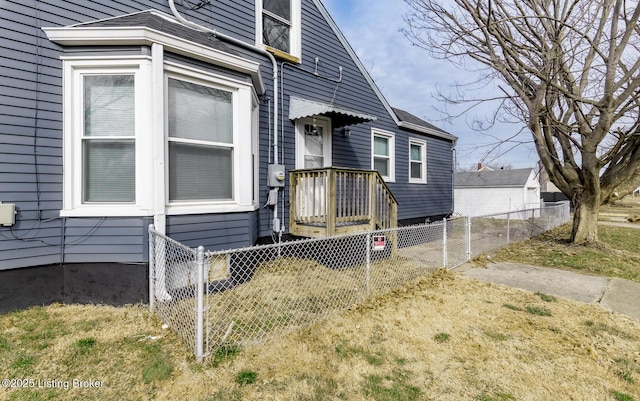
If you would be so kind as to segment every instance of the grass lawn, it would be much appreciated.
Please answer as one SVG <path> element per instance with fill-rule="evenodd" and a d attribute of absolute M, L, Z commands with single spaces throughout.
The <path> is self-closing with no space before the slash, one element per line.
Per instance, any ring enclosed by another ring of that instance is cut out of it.
<path fill-rule="evenodd" d="M 96 305 L 51 305 L 0 315 L 0 379 L 5 379 L 0 390 L 0 400 L 193 400 L 197 401 L 232 400 L 362 400 L 385 401 L 438 400 L 506 401 L 511 400 L 587 400 L 640 401 L 640 321 L 597 307 L 547 295 L 477 281 L 450 271 L 439 270 L 380 297 L 376 297 L 314 325 L 269 342 L 228 349 L 198 365 L 189 349 L 141 305 L 118 308 Z M 566 244 L 567 226 L 540 237 L 500 251 L 493 258 L 557 267 L 638 280 L 640 232 L 617 227 L 600 227 L 603 245 L 587 249 Z"/>
<path fill-rule="evenodd" d="M 512 244 L 495 252 L 492 257 L 494 261 L 506 261 L 558 268 L 575 271 L 580 273 L 622 278 L 640 282 L 640 229 L 602 225 L 598 226 L 599 244 L 588 247 L 569 244 L 571 225 L 567 224 L 539 236 L 519 243 Z"/>

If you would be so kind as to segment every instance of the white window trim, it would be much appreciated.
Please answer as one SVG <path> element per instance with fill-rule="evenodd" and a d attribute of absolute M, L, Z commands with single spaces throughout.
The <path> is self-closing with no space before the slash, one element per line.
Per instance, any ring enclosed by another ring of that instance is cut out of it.
<path fill-rule="evenodd" d="M 298 59 L 298 62 L 301 62 L 302 55 L 301 32 L 302 29 L 301 24 L 301 0 L 290 0 L 291 8 L 290 52 L 288 54 Z M 256 0 L 256 45 L 263 48 L 267 47 L 263 42 L 262 22 L 263 10 L 263 0 Z"/>
<path fill-rule="evenodd" d="M 153 215 L 150 180 L 144 180 L 145 172 L 151 164 L 151 154 L 144 149 L 149 149 L 150 127 L 143 117 L 151 113 L 150 103 L 146 101 L 145 93 L 150 93 L 151 89 L 150 73 L 151 61 L 149 57 L 137 56 L 133 57 L 113 57 L 107 60 L 81 59 L 68 60 L 64 62 L 63 93 L 64 102 L 63 111 L 64 147 L 63 186 L 64 190 L 62 216 L 144 216 Z M 135 137 L 135 199 L 135 203 L 82 203 L 82 154 L 83 76 L 91 74 L 133 74 L 135 78 Z"/>
<path fill-rule="evenodd" d="M 427 184 L 427 142 L 423 139 L 413 138 L 409 138 L 408 161 L 408 175 L 409 183 L 420 184 Z M 421 150 L 421 160 L 422 165 L 421 172 L 422 178 L 419 179 L 411 177 L 411 162 L 412 164 L 411 155 L 411 145 L 415 145 L 420 146 Z"/>
<path fill-rule="evenodd" d="M 257 210 L 259 205 L 254 197 L 258 190 L 257 123 L 257 109 L 258 103 L 255 89 L 252 84 L 169 62 L 157 61 L 147 56 L 75 56 L 63 58 L 63 123 L 64 135 L 63 158 L 63 208 L 60 212 L 60 216 L 77 217 L 120 217 L 187 214 L 244 212 Z M 222 87 L 234 93 L 234 131 L 233 200 L 168 203 L 168 178 L 167 124 L 153 122 L 161 115 L 166 118 L 166 97 L 165 80 L 168 75 L 175 75 Z M 112 74 L 135 74 L 135 109 L 136 199 L 134 203 L 82 203 L 82 149 L 81 145 L 82 123 L 82 75 L 91 73 Z M 254 177 L 254 185 L 243 185 L 247 177 Z M 253 172 L 250 161 L 253 156 L 255 161 Z M 158 204 L 161 199 L 165 199 L 164 204 Z"/>
<path fill-rule="evenodd" d="M 165 89 L 165 128 L 164 139 L 168 143 L 168 106 L 166 102 L 166 88 L 168 77 L 227 91 L 232 93 L 233 115 L 233 144 L 226 146 L 233 149 L 233 157 L 232 200 L 184 201 L 170 202 L 168 197 L 169 175 L 168 150 L 165 154 L 165 194 L 166 210 L 168 215 L 251 211 L 256 209 L 257 205 L 253 199 L 253 185 L 242 185 L 244 178 L 253 176 L 252 165 L 246 161 L 252 160 L 253 154 L 252 140 L 254 127 L 252 115 L 254 102 L 253 91 L 251 85 L 243 84 L 222 78 L 210 73 L 199 71 L 192 68 L 184 68 L 172 63 L 165 66 L 165 75 L 163 82 Z"/>
<path fill-rule="evenodd" d="M 395 150 L 395 134 L 391 132 L 373 128 L 371 132 L 372 132 L 371 139 L 371 169 L 375 169 L 374 158 L 375 160 L 374 149 L 374 137 L 383 137 L 389 140 L 389 175 L 384 177 L 381 173 L 382 178 L 387 182 L 395 182 L 395 165 L 396 161 Z"/>

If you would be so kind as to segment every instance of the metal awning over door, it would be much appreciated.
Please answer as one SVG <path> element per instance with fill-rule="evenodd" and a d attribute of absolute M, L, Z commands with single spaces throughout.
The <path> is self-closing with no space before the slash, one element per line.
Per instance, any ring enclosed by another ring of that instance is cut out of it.
<path fill-rule="evenodd" d="M 324 116 L 332 119 L 332 128 L 338 128 L 370 121 L 375 121 L 377 117 L 351 110 L 346 109 L 330 104 L 303 99 L 297 97 L 291 96 L 289 106 L 289 120 L 296 120 L 307 117 L 318 116 Z"/>

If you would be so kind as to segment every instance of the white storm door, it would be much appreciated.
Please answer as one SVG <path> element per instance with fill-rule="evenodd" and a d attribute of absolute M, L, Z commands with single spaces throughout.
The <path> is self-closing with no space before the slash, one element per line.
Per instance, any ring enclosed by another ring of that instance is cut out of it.
<path fill-rule="evenodd" d="M 296 126 L 296 168 L 301 169 L 328 167 L 332 165 L 332 148 L 330 119 L 315 117 L 298 120 Z M 321 217 L 326 216 L 326 176 L 315 176 L 307 178 L 302 178 L 298 184 L 296 197 L 297 201 L 297 211 L 300 216 L 307 217 Z"/>
<path fill-rule="evenodd" d="M 331 139 L 331 131 L 330 120 L 325 118 L 315 117 L 298 120 L 296 126 L 296 169 L 309 168 L 318 168 L 331 166 L 332 162 L 331 157 L 331 150 L 332 146 Z"/>

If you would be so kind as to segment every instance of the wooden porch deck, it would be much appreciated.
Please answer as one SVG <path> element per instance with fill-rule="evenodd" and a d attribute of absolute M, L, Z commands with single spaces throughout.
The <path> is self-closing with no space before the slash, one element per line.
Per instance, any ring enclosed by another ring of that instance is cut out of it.
<path fill-rule="evenodd" d="M 331 167 L 325 168 L 292 170 L 290 174 L 290 208 L 289 229 L 291 234 L 308 237 L 319 237 L 397 227 L 397 201 L 380 175 L 377 171 Z"/>

